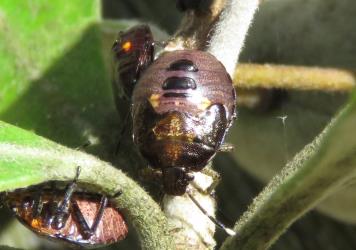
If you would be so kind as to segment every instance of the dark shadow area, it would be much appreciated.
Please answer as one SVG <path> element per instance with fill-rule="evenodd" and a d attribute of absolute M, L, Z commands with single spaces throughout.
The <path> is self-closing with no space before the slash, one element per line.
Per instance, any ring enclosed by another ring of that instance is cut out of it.
<path fill-rule="evenodd" d="M 104 18 L 111 19 L 138 19 L 145 22 L 152 22 L 166 31 L 172 34 L 178 25 L 180 21 L 182 14 L 176 9 L 175 4 L 176 0 L 158 0 L 152 1 L 130 0 L 102 0 L 102 13 Z"/>
<path fill-rule="evenodd" d="M 354 68 L 356 67 L 356 61 L 354 56 L 356 52 L 356 45 L 355 47 L 356 36 L 353 25 L 349 24 L 355 22 L 355 17 L 356 5 L 353 1 L 347 0 L 326 2 L 324 1 L 315 1 L 311 4 L 305 4 L 305 0 L 294 0 L 292 1 L 266 1 L 262 3 L 254 18 L 254 21 L 246 38 L 246 45 L 240 57 L 240 61 L 246 62 L 263 63 L 274 63 L 278 64 L 312 66 Z"/>
<path fill-rule="evenodd" d="M 0 200 L 0 220 L 1 224 L 0 231 L 0 236 L 2 233 L 7 227 L 11 221 L 12 220 L 12 216 L 9 210 L 5 207 L 3 205 Z"/>

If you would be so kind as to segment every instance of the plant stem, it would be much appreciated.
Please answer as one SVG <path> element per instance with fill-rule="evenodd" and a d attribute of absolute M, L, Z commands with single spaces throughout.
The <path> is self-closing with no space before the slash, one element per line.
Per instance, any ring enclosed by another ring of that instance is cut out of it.
<path fill-rule="evenodd" d="M 173 231 L 177 250 L 200 250 L 213 249 L 216 245 L 215 238 L 214 240 L 215 225 L 199 208 L 187 194 L 182 195 L 184 196 L 177 196 L 165 195 L 162 203 L 163 205 L 163 209 L 167 217 L 170 224 L 174 229 Z M 211 196 L 209 192 L 206 192 L 208 188 L 215 184 L 212 177 L 203 173 L 198 172 L 194 174 L 194 181 L 188 187 L 190 193 L 199 204 L 201 206 L 212 216 L 215 216 L 216 204 L 215 198 Z M 214 171 L 211 169 L 211 164 L 210 164 L 204 168 Z"/>
<path fill-rule="evenodd" d="M 356 94 L 354 93 L 349 104 L 326 128 L 313 142 L 305 147 L 282 171 L 279 175 L 275 176 L 262 192 L 255 198 L 252 204 L 236 224 L 235 230 L 239 233 L 237 237 L 230 237 L 224 243 L 221 249 L 225 250 L 236 249 L 266 249 L 271 246 L 286 229 L 296 220 L 312 208 L 325 197 L 345 186 L 356 176 L 355 166 L 356 164 L 356 141 L 353 134 L 356 123 Z"/>
<path fill-rule="evenodd" d="M 272 89 L 297 90 L 316 90 L 330 92 L 340 91 L 341 92 L 347 92 L 353 90 L 356 84 L 356 79 L 354 71 L 344 69 L 326 68 L 314 67 L 294 66 L 263 64 L 239 64 L 233 76 L 234 85 L 239 88 L 249 89 L 256 88 Z"/>
<path fill-rule="evenodd" d="M 119 170 L 107 163 L 93 156 L 77 150 L 73 150 L 57 144 L 34 134 L 3 122 L 0 122 L 0 191 L 11 191 L 17 188 L 24 188 L 30 185 L 34 185 L 53 180 L 64 181 L 71 181 L 75 175 L 77 166 L 81 166 L 81 172 L 78 183 L 82 185 L 85 189 L 96 193 L 100 192 L 105 194 L 111 196 L 121 190 L 122 194 L 114 200 L 118 206 L 124 213 L 129 221 L 133 224 L 140 237 L 142 248 L 154 250 L 159 249 L 174 249 L 166 219 L 160 208 L 144 190 L 132 180 Z"/>
<path fill-rule="evenodd" d="M 251 24 L 254 14 L 257 9 L 259 4 L 259 0 L 227 0 L 225 7 L 213 29 L 212 35 L 211 35 L 208 47 L 208 51 L 215 56 L 218 60 L 222 62 L 229 74 L 233 76 L 238 59 L 240 53 L 242 49 L 247 32 Z"/>
<path fill-rule="evenodd" d="M 210 6 L 208 11 L 204 12 L 198 12 L 190 10 L 185 12 L 184 16 L 179 27 L 178 27 L 176 32 L 170 40 L 165 48 L 166 51 L 169 51 L 183 49 L 198 49 L 202 50 L 206 49 L 209 32 L 210 32 L 214 24 L 218 19 L 220 14 L 223 9 L 225 4 L 225 0 L 213 0 Z"/>

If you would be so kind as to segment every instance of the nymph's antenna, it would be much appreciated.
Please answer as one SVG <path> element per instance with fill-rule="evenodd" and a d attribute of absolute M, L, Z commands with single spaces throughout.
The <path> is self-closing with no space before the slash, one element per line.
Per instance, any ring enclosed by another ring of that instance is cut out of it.
<path fill-rule="evenodd" d="M 190 192 L 191 191 L 187 191 L 187 194 L 189 197 L 193 202 L 201 211 L 204 214 L 216 225 L 226 232 L 228 235 L 232 236 L 236 235 L 236 233 L 235 231 L 231 229 L 226 227 L 223 223 L 220 222 L 208 213 L 199 203 L 193 196 Z"/>

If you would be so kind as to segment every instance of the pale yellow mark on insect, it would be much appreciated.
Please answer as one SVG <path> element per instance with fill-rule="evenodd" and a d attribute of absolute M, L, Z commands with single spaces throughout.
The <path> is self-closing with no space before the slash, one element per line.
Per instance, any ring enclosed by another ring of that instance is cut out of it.
<path fill-rule="evenodd" d="M 160 103 L 160 95 L 158 94 L 153 94 L 149 97 L 149 101 L 153 108 L 159 107 L 158 106 Z"/>
<path fill-rule="evenodd" d="M 182 129 L 184 125 L 183 124 L 182 120 L 177 117 L 178 116 L 173 116 L 170 122 L 169 129 L 169 131 L 166 136 L 173 137 L 184 139 L 190 142 L 192 142 L 195 136 L 194 135 L 194 134 L 187 131 L 185 131 Z"/>
<path fill-rule="evenodd" d="M 202 98 L 201 102 L 199 103 L 198 108 L 202 110 L 206 110 L 211 104 L 211 101 L 207 98 Z"/>
<path fill-rule="evenodd" d="M 169 132 L 167 134 L 168 136 L 173 137 L 178 137 L 183 135 L 183 131 L 181 129 L 182 123 L 180 119 L 176 116 L 173 116 L 170 121 L 169 126 Z"/>
<path fill-rule="evenodd" d="M 193 132 L 187 131 L 184 130 L 184 124 L 181 118 L 175 115 L 171 115 L 162 120 L 153 128 L 153 132 L 157 138 L 157 140 L 160 140 L 170 138 L 180 139 L 182 140 L 192 142 L 195 136 Z"/>
<path fill-rule="evenodd" d="M 182 153 L 182 147 L 180 145 L 176 144 L 170 144 L 165 147 L 166 154 L 167 153 L 173 161 L 177 161 L 181 155 Z"/>

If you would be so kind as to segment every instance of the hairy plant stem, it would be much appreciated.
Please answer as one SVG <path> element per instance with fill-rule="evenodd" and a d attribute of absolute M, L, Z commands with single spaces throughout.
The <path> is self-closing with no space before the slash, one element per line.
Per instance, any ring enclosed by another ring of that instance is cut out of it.
<path fill-rule="evenodd" d="M 182 196 L 177 196 L 165 195 L 162 203 L 164 211 L 172 228 L 173 228 L 172 232 L 174 235 L 177 250 L 199 250 L 214 249 L 216 244 L 214 236 L 216 226 L 199 208 L 193 201 L 187 193 Z M 188 187 L 188 192 L 210 216 L 215 216 L 216 204 L 215 199 L 210 194 L 211 190 L 209 188 L 216 184 L 212 176 L 199 172 L 194 174 L 195 179 Z M 208 169 L 216 174 L 216 172 L 211 169 L 211 163 L 204 170 Z"/>
<path fill-rule="evenodd" d="M 167 51 L 182 49 L 197 49 L 204 50 L 208 44 L 207 42 L 209 34 L 213 26 L 218 19 L 220 14 L 224 7 L 226 0 L 214 0 L 209 7 L 209 10 L 204 12 L 190 10 L 186 11 L 181 23 L 176 32 L 173 36 L 169 41 L 165 49 Z"/>
<path fill-rule="evenodd" d="M 18 188 L 25 188 L 26 186 L 39 184 L 48 181 L 56 180 L 61 181 L 72 181 L 76 172 L 77 166 L 81 166 L 81 172 L 78 183 L 84 186 L 86 190 L 102 193 L 111 196 L 121 190 L 122 194 L 114 200 L 122 212 L 123 211 L 127 218 L 134 226 L 140 237 L 142 248 L 154 250 L 159 249 L 174 249 L 168 226 L 167 221 L 159 206 L 141 187 L 119 170 L 114 168 L 109 164 L 93 156 L 80 151 L 74 150 L 61 146 L 39 136 L 3 122 L 0 122 L 0 191 L 11 191 Z"/>
<path fill-rule="evenodd" d="M 293 66 L 266 64 L 239 64 L 237 67 L 233 77 L 234 86 L 239 88 L 248 89 L 260 88 L 269 89 L 300 90 L 315 90 L 329 92 L 348 92 L 354 89 L 356 82 L 355 71 L 344 69 L 313 67 Z"/>
<path fill-rule="evenodd" d="M 233 75 L 241 51 L 249 28 L 252 22 L 254 14 L 257 9 L 259 4 L 259 0 L 228 0 L 224 9 L 215 25 L 209 40 L 208 51 L 221 61 L 230 75 Z"/>
<path fill-rule="evenodd" d="M 352 135 L 356 122 L 356 93 L 354 93 L 349 104 L 342 111 L 311 144 L 307 145 L 291 162 L 287 164 L 280 174 L 274 177 L 261 193 L 255 198 L 252 204 L 236 224 L 235 229 L 239 234 L 226 240 L 221 248 L 224 250 L 237 249 L 268 249 L 288 227 L 296 220 L 312 208 L 324 198 L 350 184 L 356 175 L 355 169 L 356 161 L 356 141 Z"/>

